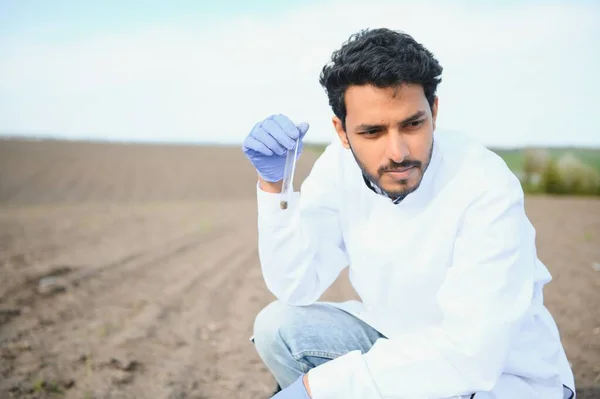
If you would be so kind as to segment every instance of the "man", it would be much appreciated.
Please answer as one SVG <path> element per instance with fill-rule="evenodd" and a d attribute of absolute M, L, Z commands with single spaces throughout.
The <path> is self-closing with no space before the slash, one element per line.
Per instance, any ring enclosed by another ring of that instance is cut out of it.
<path fill-rule="evenodd" d="M 525 213 L 520 183 L 498 156 L 461 134 L 435 133 L 439 103 L 436 93 L 442 69 L 431 53 L 407 34 L 385 29 L 359 31 L 332 55 L 332 62 L 324 67 L 320 79 L 334 114 L 333 124 L 339 138 L 328 146 L 285 210 L 279 206 L 285 156 L 308 131 L 308 123 L 293 124 L 285 115 L 274 115 L 256 124 L 243 144 L 245 154 L 257 170 L 259 253 L 266 286 L 278 298 L 259 313 L 254 324 L 254 343 L 259 355 L 282 389 L 274 398 L 354 399 L 383 398 L 483 398 L 553 399 L 574 397 L 574 381 L 555 322 L 543 303 L 543 287 L 552 278 L 536 255 L 535 232 Z M 345 267 L 349 267 L 350 280 L 361 300 L 337 303 L 317 301 Z"/>

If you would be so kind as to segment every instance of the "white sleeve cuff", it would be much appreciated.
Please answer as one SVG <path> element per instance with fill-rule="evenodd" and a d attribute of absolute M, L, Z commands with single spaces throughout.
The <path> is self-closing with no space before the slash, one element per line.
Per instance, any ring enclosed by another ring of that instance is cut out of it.
<path fill-rule="evenodd" d="M 373 382 L 361 352 L 357 350 L 348 353 L 342 356 L 322 364 L 308 372 L 308 379 L 312 397 L 314 399 L 335 399 L 340 398 L 351 399 L 374 398 L 382 398 Z"/>
<path fill-rule="evenodd" d="M 259 222 L 262 225 L 266 224 L 270 225 L 274 224 L 278 225 L 290 219 L 297 211 L 300 196 L 300 192 L 291 192 L 288 199 L 287 209 L 281 209 L 281 202 L 284 198 L 282 194 L 278 193 L 271 193 L 264 191 L 260 187 L 258 182 L 256 188 L 257 192 L 257 199 Z"/>

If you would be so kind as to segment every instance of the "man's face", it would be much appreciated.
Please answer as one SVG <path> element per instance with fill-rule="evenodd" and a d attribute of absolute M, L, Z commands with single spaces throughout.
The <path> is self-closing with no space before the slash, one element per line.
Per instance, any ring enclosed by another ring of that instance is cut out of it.
<path fill-rule="evenodd" d="M 437 97 L 432 110 L 420 85 L 403 85 L 397 88 L 379 88 L 370 85 L 349 87 L 345 93 L 346 119 L 346 128 L 345 132 L 339 118 L 333 117 L 334 125 L 344 147 L 351 150 L 358 164 L 367 178 L 376 184 L 389 195 L 393 197 L 409 194 L 417 189 L 429 164 L 433 147 L 433 136 L 437 112 Z"/>

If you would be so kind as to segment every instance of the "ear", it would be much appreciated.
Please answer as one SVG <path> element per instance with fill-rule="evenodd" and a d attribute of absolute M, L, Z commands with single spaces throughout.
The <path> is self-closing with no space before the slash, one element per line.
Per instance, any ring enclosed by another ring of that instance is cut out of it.
<path fill-rule="evenodd" d="M 436 96 L 435 95 L 434 102 L 432 108 L 432 118 L 433 130 L 435 130 L 436 126 L 436 121 L 438 113 L 439 98 Z"/>
<path fill-rule="evenodd" d="M 349 149 L 350 147 L 348 141 L 346 132 L 344 130 L 342 122 L 336 115 L 332 119 L 333 124 L 337 134 L 344 148 Z"/>

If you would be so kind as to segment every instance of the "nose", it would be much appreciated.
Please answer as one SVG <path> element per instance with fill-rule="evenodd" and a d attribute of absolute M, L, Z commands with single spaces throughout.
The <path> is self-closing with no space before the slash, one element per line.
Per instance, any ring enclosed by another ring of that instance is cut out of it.
<path fill-rule="evenodd" d="M 386 152 L 387 158 L 395 162 L 399 163 L 409 156 L 409 150 L 408 146 L 406 142 L 403 138 L 401 134 L 395 133 L 390 133 L 388 136 Z"/>

